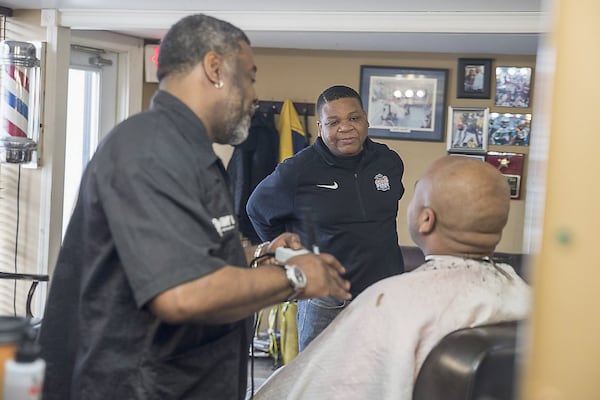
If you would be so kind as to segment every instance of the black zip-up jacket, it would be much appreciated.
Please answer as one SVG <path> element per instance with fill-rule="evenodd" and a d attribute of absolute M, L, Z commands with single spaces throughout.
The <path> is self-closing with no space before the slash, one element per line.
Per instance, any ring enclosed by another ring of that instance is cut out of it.
<path fill-rule="evenodd" d="M 343 158 L 334 156 L 319 136 L 314 144 L 284 161 L 256 187 L 247 204 L 247 212 L 256 231 L 262 240 L 269 240 L 286 231 L 298 233 L 304 245 L 309 248 L 316 242 L 321 252 L 333 254 L 346 268 L 346 277 L 351 283 L 351 292 L 354 297 L 371 284 L 384 278 L 404 272 L 403 257 L 399 246 L 396 225 L 398 203 L 404 192 L 402 180 L 404 166 L 398 154 L 382 144 L 366 139 L 363 152 L 357 157 Z"/>

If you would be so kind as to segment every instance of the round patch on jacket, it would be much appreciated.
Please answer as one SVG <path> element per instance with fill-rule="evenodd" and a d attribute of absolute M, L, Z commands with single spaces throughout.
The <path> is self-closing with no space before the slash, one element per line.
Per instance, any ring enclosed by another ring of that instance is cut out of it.
<path fill-rule="evenodd" d="M 390 186 L 389 179 L 387 176 L 381 174 L 377 174 L 374 178 L 374 182 L 377 190 L 382 191 L 386 191 L 390 190 Z"/>

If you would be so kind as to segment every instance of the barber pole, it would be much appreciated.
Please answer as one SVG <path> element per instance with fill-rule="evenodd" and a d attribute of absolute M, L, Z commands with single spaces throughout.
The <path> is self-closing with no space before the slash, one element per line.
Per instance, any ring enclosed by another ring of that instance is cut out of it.
<path fill-rule="evenodd" d="M 37 146 L 36 142 L 31 138 L 32 133 L 30 117 L 30 75 L 34 68 L 39 65 L 39 61 L 36 57 L 36 49 L 34 45 L 26 42 L 10 41 L 1 41 L 0 46 L 0 161 L 14 163 L 27 162 L 31 160 L 31 154 Z"/>
<path fill-rule="evenodd" d="M 25 70 L 21 67 L 13 65 L 3 65 L 2 70 L 0 93 L 0 97 L 2 100 L 0 108 L 0 115 L 2 116 L 1 125 L 2 129 L 1 134 L 4 136 L 10 136 L 27 137 L 28 125 L 29 84 L 29 79 Z"/>

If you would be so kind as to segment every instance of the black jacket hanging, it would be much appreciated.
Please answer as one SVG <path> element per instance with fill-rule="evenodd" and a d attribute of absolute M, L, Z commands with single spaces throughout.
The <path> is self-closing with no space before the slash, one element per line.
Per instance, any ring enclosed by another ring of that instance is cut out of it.
<path fill-rule="evenodd" d="M 279 135 L 276 129 L 273 110 L 264 113 L 257 111 L 253 117 L 247 140 L 236 146 L 229 163 L 227 169 L 229 175 L 235 210 L 238 220 L 241 233 L 250 240 L 253 245 L 261 242 L 252 225 L 246 213 L 246 203 L 254 188 L 268 175 L 274 170 L 278 162 L 279 142 Z"/>

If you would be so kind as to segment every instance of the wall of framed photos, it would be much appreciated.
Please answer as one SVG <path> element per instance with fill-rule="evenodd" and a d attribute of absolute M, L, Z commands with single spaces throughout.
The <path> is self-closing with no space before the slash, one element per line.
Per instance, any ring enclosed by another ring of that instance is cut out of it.
<path fill-rule="evenodd" d="M 532 78 L 535 78 L 535 55 L 422 53 L 360 52 L 254 48 L 254 54 L 258 70 L 256 88 L 260 100 L 279 100 L 289 98 L 295 102 L 314 103 L 323 89 L 335 84 L 348 85 L 361 92 L 361 66 L 377 66 L 410 69 L 434 69 L 447 70 L 445 86 L 443 121 L 443 132 L 440 141 L 423 141 L 419 140 L 373 137 L 373 140 L 385 143 L 402 157 L 405 164 L 404 184 L 406 191 L 401 202 L 397 221 L 400 244 L 413 245 L 406 226 L 406 208 L 413 194 L 414 183 L 433 160 L 448 154 L 446 138 L 448 107 L 488 108 L 488 115 L 508 112 L 530 114 L 535 100 L 531 95 L 528 107 L 504 107 L 495 105 L 496 79 L 490 79 L 490 98 L 459 97 L 458 79 L 459 59 L 477 59 L 490 60 L 492 70 L 499 66 L 515 66 L 532 68 Z M 526 178 L 525 173 L 520 180 L 520 196 L 511 201 L 511 210 L 508 224 L 497 251 L 521 252 L 523 240 L 523 221 L 525 212 Z M 487 151 L 491 152 L 523 154 L 523 170 L 526 171 L 529 146 L 510 144 L 503 145 L 488 144 Z M 151 97 L 156 88 L 156 84 L 146 83 L 144 87 L 144 108 L 148 105 Z M 314 140 L 317 133 L 316 116 L 309 116 L 307 129 Z M 529 135 L 531 141 L 535 140 L 535 132 Z M 533 79 L 529 90 L 533 94 Z"/>

